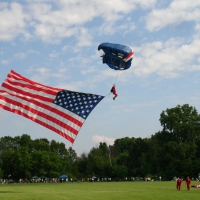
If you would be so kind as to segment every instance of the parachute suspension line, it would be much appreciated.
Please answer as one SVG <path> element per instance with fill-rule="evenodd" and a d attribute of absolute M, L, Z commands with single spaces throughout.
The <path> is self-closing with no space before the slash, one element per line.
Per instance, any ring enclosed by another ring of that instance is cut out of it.
<path fill-rule="evenodd" d="M 114 85 L 116 82 L 116 78 L 117 77 L 113 76 L 113 81 Z"/>
<path fill-rule="evenodd" d="M 120 70 L 120 72 L 115 82 L 115 86 L 116 85 L 119 79 L 119 78 L 123 72 L 123 71 Z"/>

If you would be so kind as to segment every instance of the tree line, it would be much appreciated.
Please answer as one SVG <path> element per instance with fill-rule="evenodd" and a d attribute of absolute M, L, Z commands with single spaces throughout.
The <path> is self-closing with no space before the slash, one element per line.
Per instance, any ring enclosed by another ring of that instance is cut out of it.
<path fill-rule="evenodd" d="M 184 177 L 188 176 L 195 177 L 200 173 L 200 116 L 195 107 L 185 104 L 181 106 L 179 105 L 161 112 L 159 120 L 163 129 L 159 131 L 147 138 L 124 137 L 116 140 L 112 146 L 105 143 L 100 143 L 98 147 L 94 147 L 87 153 L 82 153 L 79 157 L 71 147 L 67 149 L 64 143 L 59 143 L 54 140 L 50 141 L 44 138 L 32 140 L 30 136 L 26 134 L 21 136 L 13 137 L 7 136 L 0 138 L 0 178 L 25 179 L 30 179 L 34 176 L 44 176 L 50 178 L 58 178 L 63 172 L 74 179 L 85 178 L 95 176 L 100 178 L 109 177 L 113 180 L 118 180 L 127 177 L 153 177 L 160 176 L 165 180 L 172 180 L 174 176 Z"/>

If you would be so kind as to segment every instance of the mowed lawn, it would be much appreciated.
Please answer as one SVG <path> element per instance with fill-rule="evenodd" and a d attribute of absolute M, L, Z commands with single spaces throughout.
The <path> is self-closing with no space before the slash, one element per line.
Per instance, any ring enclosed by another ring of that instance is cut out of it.
<path fill-rule="evenodd" d="M 187 199 L 196 200 L 200 200 L 200 189 L 192 188 L 188 192 L 186 188 L 185 182 L 183 182 L 181 191 L 177 191 L 175 187 L 176 183 L 172 181 L 170 182 L 162 182 L 108 182 L 80 183 L 48 183 L 16 184 L 6 184 L 0 185 L 0 200 L 65 200 L 63 199 L 69 200 L 73 199 L 86 200 L 140 200 L 144 199 L 147 200 L 160 200 L 164 199 L 169 200 L 189 200 Z M 200 182 L 193 181 L 191 185 L 200 184 Z"/>

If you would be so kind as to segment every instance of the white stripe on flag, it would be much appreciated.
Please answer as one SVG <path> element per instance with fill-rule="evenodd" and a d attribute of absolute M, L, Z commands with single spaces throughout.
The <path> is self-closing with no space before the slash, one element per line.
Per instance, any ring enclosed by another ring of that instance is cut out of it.
<path fill-rule="evenodd" d="M 23 109 L 23 114 L 24 114 L 23 116 L 27 118 L 32 120 L 33 121 L 46 127 L 48 126 L 49 127 L 53 127 L 58 131 L 56 132 L 60 132 L 59 134 L 63 136 L 64 137 L 63 135 L 69 136 L 70 138 L 75 139 L 76 137 L 76 135 L 64 128 L 65 127 L 60 126 L 57 124 L 51 121 L 47 120 L 44 118 L 39 116 L 39 115 L 31 113 L 30 111 Z M 22 111 L 22 108 L 18 106 L 15 106 L 5 102 L 2 100 L 0 100 L 0 108 L 2 104 L 3 108 L 5 108 L 5 107 L 9 108 L 17 113 L 16 111 L 19 110 L 17 111 Z M 25 116 L 27 115 L 28 117 Z M 38 119 L 38 123 L 37 121 Z"/>
<path fill-rule="evenodd" d="M 52 103 L 56 96 L 57 92 L 63 89 L 49 87 L 32 81 L 21 76 L 17 74 L 12 70 L 0 88 L 0 107 L 11 112 L 13 112 L 23 116 L 59 134 L 64 137 L 72 143 L 73 143 L 77 135 L 85 120 L 77 115 L 71 112 L 70 111 Z"/>
<path fill-rule="evenodd" d="M 40 116 L 45 119 L 49 117 L 53 118 L 52 123 L 56 120 L 59 125 L 64 121 L 65 125 L 71 126 L 71 127 L 77 131 L 79 131 L 81 126 L 79 126 L 72 122 L 68 120 L 66 122 L 66 118 L 59 115 L 54 112 L 52 112 L 37 105 L 9 95 L 1 95 L 11 100 L 14 103 L 11 103 L 14 109 L 19 110 L 24 109 L 24 113 L 28 115 L 32 118 L 37 119 L 37 116 Z M 77 120 L 81 121 L 83 124 L 84 120 L 84 119 L 65 109 L 63 109 L 60 107 L 52 103 L 47 103 L 45 104 L 51 106 L 51 107 L 59 110 L 64 114 L 70 115 L 71 116 L 75 116 Z M 8 103 L 1 101 L 2 105 L 6 105 L 8 108 Z M 46 114 L 47 116 L 45 117 L 40 114 Z M 13 105 L 16 103 L 18 105 Z M 20 105 L 21 103 L 21 107 Z M 61 123 L 59 123 L 60 121 Z M 36 113 L 38 114 L 35 114 Z"/>

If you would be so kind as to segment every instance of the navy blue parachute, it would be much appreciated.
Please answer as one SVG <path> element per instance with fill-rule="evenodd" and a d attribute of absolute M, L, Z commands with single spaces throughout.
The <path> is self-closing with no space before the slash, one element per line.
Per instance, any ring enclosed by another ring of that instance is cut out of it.
<path fill-rule="evenodd" d="M 102 62 L 107 64 L 111 69 L 118 70 L 125 70 L 129 68 L 130 68 L 134 52 L 133 51 L 130 47 L 123 45 L 119 44 L 107 43 L 103 43 L 98 46 L 98 50 L 103 50 L 105 54 L 103 55 L 102 56 Z"/>

